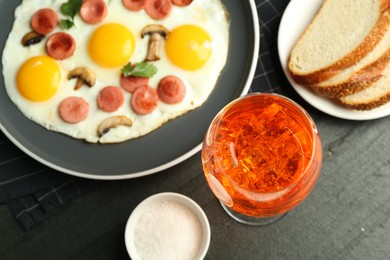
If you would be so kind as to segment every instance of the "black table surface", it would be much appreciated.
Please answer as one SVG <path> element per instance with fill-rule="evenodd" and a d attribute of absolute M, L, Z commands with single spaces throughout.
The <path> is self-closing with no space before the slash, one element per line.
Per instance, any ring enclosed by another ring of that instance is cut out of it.
<path fill-rule="evenodd" d="M 126 222 L 133 209 L 145 198 L 160 192 L 178 192 L 195 200 L 205 212 L 211 225 L 211 240 L 206 259 L 390 259 L 390 117 L 367 121 L 351 121 L 335 118 L 319 111 L 309 105 L 296 94 L 285 80 L 283 73 L 279 70 L 275 75 L 284 83 L 282 92 L 298 102 L 307 109 L 314 119 L 320 132 L 323 146 L 323 165 L 321 175 L 315 189 L 305 201 L 279 221 L 271 225 L 260 227 L 246 226 L 235 221 L 225 213 L 209 189 L 202 173 L 200 152 L 183 162 L 162 172 L 140 178 L 117 181 L 97 181 L 96 188 L 63 206 L 42 222 L 27 231 L 22 228 L 5 204 L 0 205 L 0 259 L 129 259 L 124 242 L 124 233 Z M 262 84 L 261 75 L 255 78 L 255 84 Z"/>
<path fill-rule="evenodd" d="M 276 223 L 263 227 L 251 227 L 236 222 L 225 213 L 207 186 L 202 173 L 200 155 L 199 153 L 180 164 L 163 172 L 138 179 L 99 182 L 95 190 L 69 203 L 42 223 L 27 232 L 22 229 L 4 205 L 0 206 L 1 223 L 0 228 L 1 239 L 0 250 L 3 259 L 41 259 L 128 259 L 124 241 L 124 231 L 126 222 L 130 214 L 137 204 L 150 195 L 165 191 L 176 192 L 186 195 L 195 200 L 202 208 L 208 217 L 211 227 L 211 243 L 206 259 L 389 259 L 390 255 L 390 155 L 390 118 L 364 122 L 351 122 L 338 119 L 313 111 L 316 116 L 316 121 L 322 137 L 324 155 L 322 173 L 315 188 L 307 200 Z"/>

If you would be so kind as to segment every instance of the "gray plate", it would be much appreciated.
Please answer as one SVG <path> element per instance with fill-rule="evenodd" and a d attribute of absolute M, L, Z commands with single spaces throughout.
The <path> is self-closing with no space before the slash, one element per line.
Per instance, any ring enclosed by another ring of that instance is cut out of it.
<path fill-rule="evenodd" d="M 247 92 L 253 77 L 259 49 L 259 27 L 256 8 L 254 1 L 222 0 L 231 15 L 230 42 L 228 60 L 215 89 L 203 106 L 178 118 L 167 123 L 157 130 L 143 137 L 118 144 L 90 144 L 53 131 L 49 131 L 25 117 L 9 99 L 4 86 L 2 72 L 0 76 L 0 128 L 11 141 L 30 156 L 44 164 L 62 172 L 77 176 L 96 179 L 121 179 L 137 177 L 155 173 L 177 164 L 193 155 L 201 149 L 201 142 L 209 124 L 218 111 L 231 100 Z M 21 1 L 0 0 L 0 49 L 3 50 L 8 34 L 11 29 L 14 18 L 14 11 Z"/>

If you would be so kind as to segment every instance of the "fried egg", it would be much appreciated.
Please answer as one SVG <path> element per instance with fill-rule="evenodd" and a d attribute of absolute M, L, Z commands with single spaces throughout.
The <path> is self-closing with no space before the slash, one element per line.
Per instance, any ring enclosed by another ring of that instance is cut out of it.
<path fill-rule="evenodd" d="M 194 0 L 189 6 L 183 7 L 173 6 L 170 15 L 162 20 L 155 21 L 143 10 L 135 12 L 127 10 L 119 0 L 107 1 L 108 10 L 106 18 L 101 22 L 93 25 L 84 23 L 78 13 L 74 19 L 75 26 L 67 30 L 62 30 L 59 26 L 39 43 L 25 47 L 20 43 L 23 36 L 31 30 L 30 21 L 34 13 L 43 8 L 50 8 L 57 12 L 60 19 L 67 18 L 61 14 L 60 9 L 65 0 L 23 0 L 15 11 L 15 20 L 4 49 L 2 58 L 5 87 L 10 98 L 25 116 L 48 129 L 94 143 L 116 143 L 143 136 L 160 127 L 166 122 L 200 106 L 205 102 L 214 88 L 227 59 L 229 38 L 229 19 L 227 11 L 220 0 Z M 135 63 L 144 61 L 147 54 L 149 37 L 141 37 L 141 32 L 144 27 L 151 24 L 161 24 L 170 31 L 169 37 L 160 44 L 160 60 L 151 62 L 157 69 L 157 73 L 149 79 L 149 86 L 156 89 L 160 80 L 168 75 L 176 75 L 186 84 L 186 94 L 183 100 L 176 104 L 169 104 L 159 101 L 155 110 L 147 115 L 136 114 L 131 107 L 131 93 L 124 91 L 125 100 L 122 106 L 114 112 L 105 112 L 99 108 L 96 99 L 100 91 L 107 86 L 120 86 L 120 76 L 122 67 L 130 62 Z M 76 43 L 76 49 L 71 57 L 61 60 L 55 60 L 48 55 L 45 49 L 45 43 L 48 37 L 57 32 L 65 32 L 71 35 Z M 64 122 L 59 115 L 58 108 L 61 101 L 72 96 L 82 97 L 90 105 L 87 119 L 75 124 Z M 77 79 L 68 79 L 69 72 L 80 66 L 87 67 L 95 73 L 97 82 L 91 87 L 74 88 Z M 122 125 L 111 129 L 102 136 L 98 136 L 97 129 L 104 120 L 113 116 L 124 116 L 132 120 L 132 126 Z"/>

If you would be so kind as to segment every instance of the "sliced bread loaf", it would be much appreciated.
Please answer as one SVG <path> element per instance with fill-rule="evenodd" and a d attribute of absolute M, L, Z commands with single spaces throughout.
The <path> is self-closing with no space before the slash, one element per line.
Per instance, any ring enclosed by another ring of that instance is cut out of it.
<path fill-rule="evenodd" d="M 328 79 L 319 83 L 311 85 L 309 86 L 318 94 L 327 97 L 341 97 L 347 95 L 349 95 L 362 90 L 368 87 L 379 79 L 383 70 L 390 60 L 390 25 L 385 35 L 372 51 L 354 65 L 351 66 L 339 71 L 340 72 Z M 390 22 L 390 12 L 385 14 L 386 18 L 387 16 Z"/>
<path fill-rule="evenodd" d="M 390 0 L 324 0 L 323 4 L 314 18 L 295 44 L 290 54 L 288 68 L 295 81 L 300 84 L 316 84 L 328 79 L 336 74 L 341 70 L 346 68 L 354 64 L 370 53 L 383 37 L 387 30 L 390 22 L 388 15 L 383 15 L 389 12 Z"/>
<path fill-rule="evenodd" d="M 340 97 L 352 94 L 368 87 L 380 79 L 383 70 L 390 61 L 390 25 L 389 30 L 385 37 L 387 39 L 382 41 L 382 43 L 378 44 L 376 48 L 356 64 L 341 71 L 334 76 L 322 82 L 310 86 L 314 91 L 321 96 L 330 97 Z M 386 42 L 385 47 L 383 42 Z"/>
<path fill-rule="evenodd" d="M 385 68 L 382 73 L 383 74 L 378 81 L 371 86 L 353 94 L 349 95 L 339 98 L 339 101 L 345 106 L 352 109 L 359 110 L 370 110 L 377 107 L 382 105 L 390 101 L 390 61 Z"/>

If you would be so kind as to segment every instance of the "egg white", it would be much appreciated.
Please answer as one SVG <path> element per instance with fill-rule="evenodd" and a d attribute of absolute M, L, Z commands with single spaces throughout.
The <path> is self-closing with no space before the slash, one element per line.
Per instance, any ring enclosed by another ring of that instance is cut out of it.
<path fill-rule="evenodd" d="M 21 65 L 32 56 L 46 55 L 45 46 L 47 37 L 40 43 L 24 48 L 20 43 L 23 36 L 31 30 L 30 19 L 37 10 L 48 7 L 56 11 L 60 19 L 64 17 L 59 12 L 61 4 L 67 0 L 24 0 L 15 10 L 15 20 L 3 51 L 3 72 L 6 90 L 10 98 L 22 112 L 25 116 L 48 129 L 60 132 L 76 138 L 83 139 L 89 142 L 112 143 L 120 142 L 144 135 L 158 128 L 166 122 L 202 105 L 213 90 L 227 59 L 229 34 L 229 20 L 228 15 L 220 0 L 194 0 L 189 7 L 180 7 L 174 6 L 169 17 L 160 21 L 156 21 L 150 18 L 144 10 L 137 12 L 132 12 L 123 7 L 121 0 L 108 1 L 108 14 L 104 21 L 96 25 L 89 25 L 83 22 L 77 14 L 75 18 L 75 26 L 66 32 L 72 35 L 76 42 L 76 50 L 71 57 L 58 62 L 61 68 L 62 81 L 55 95 L 46 102 L 32 102 L 21 96 L 16 87 L 16 75 Z M 148 115 L 139 115 L 133 112 L 130 104 L 131 94 L 125 91 L 125 102 L 120 109 L 112 113 L 104 112 L 97 107 L 96 98 L 100 90 L 107 85 L 120 86 L 120 68 L 110 69 L 101 67 L 93 62 L 89 56 L 87 48 L 89 39 L 93 32 L 104 23 L 119 23 L 127 27 L 134 34 L 136 46 L 130 61 L 134 63 L 143 61 L 146 56 L 149 37 L 141 39 L 141 31 L 147 24 L 162 24 L 169 30 L 184 24 L 192 24 L 197 25 L 207 31 L 212 39 L 212 53 L 210 59 L 201 69 L 194 71 L 187 71 L 179 68 L 171 63 L 165 53 L 165 42 L 160 47 L 161 60 L 152 63 L 158 68 L 158 73 L 148 80 L 151 87 L 156 88 L 159 80 L 167 75 L 175 75 L 181 78 L 186 84 L 186 95 L 183 101 L 178 104 L 170 105 L 159 101 L 156 109 Z M 62 121 L 58 114 L 58 104 L 67 96 L 81 96 L 89 103 L 90 111 L 87 119 L 77 124 L 69 124 Z M 96 84 L 92 88 L 84 87 L 76 91 L 73 88 L 75 80 L 67 80 L 68 71 L 80 66 L 85 66 L 93 70 L 97 76 Z M 99 139 L 97 133 L 97 127 L 104 119 L 116 115 L 125 115 L 133 121 L 133 126 L 113 128 Z M 48 35 L 61 30 L 58 26 L 55 31 Z"/>

